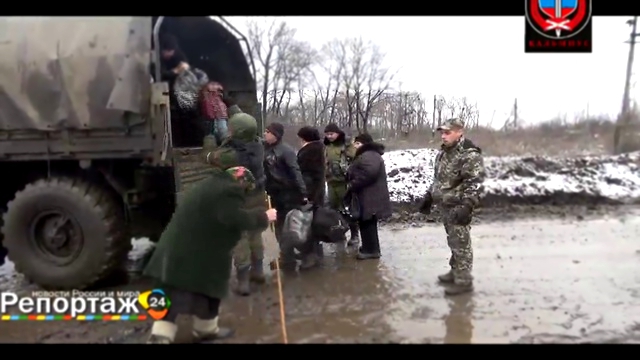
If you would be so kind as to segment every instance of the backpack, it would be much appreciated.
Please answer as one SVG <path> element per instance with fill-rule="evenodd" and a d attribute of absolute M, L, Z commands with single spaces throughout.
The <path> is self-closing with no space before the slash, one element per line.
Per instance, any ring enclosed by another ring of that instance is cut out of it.
<path fill-rule="evenodd" d="M 300 250 L 307 240 L 308 240 L 313 221 L 314 213 L 311 205 L 307 205 L 298 209 L 294 209 L 288 212 L 286 216 L 282 230 L 281 241 L 280 245 L 283 252 L 289 249 L 295 249 Z"/>
<path fill-rule="evenodd" d="M 328 207 L 318 207 L 314 213 L 311 228 L 314 238 L 323 242 L 330 243 L 337 243 L 344 242 L 346 239 L 345 233 L 350 229 L 344 216 L 339 212 Z"/>

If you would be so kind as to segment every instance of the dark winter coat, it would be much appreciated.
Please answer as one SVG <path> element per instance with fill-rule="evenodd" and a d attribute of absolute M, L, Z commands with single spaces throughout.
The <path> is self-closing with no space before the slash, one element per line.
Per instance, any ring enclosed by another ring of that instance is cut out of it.
<path fill-rule="evenodd" d="M 347 175 L 349 192 L 356 196 L 360 206 L 359 213 L 360 215 L 359 220 L 368 220 L 375 216 L 379 219 L 383 219 L 391 216 L 392 212 L 385 165 L 382 156 L 384 153 L 384 145 L 377 143 L 363 144 L 356 152 L 353 162 L 349 168 Z"/>
<path fill-rule="evenodd" d="M 265 154 L 264 167 L 266 178 L 266 189 L 268 194 L 275 198 L 283 197 L 292 198 L 302 198 L 307 197 L 307 190 L 298 164 L 295 150 L 280 140 L 274 144 L 265 144 Z"/>
<path fill-rule="evenodd" d="M 268 227 L 268 220 L 263 208 L 248 210 L 243 209 L 246 199 L 245 191 L 230 175 L 216 169 L 211 176 L 201 181 L 185 194 L 178 205 L 172 218 L 163 233 L 149 262 L 144 271 L 144 275 L 154 278 L 160 287 L 164 285 L 181 290 L 221 299 L 227 295 L 232 263 L 232 251 L 240 239 L 242 231 L 259 231 Z"/>
<path fill-rule="evenodd" d="M 325 162 L 325 151 L 323 143 L 320 141 L 313 141 L 308 143 L 299 150 L 297 156 L 297 160 L 307 191 L 308 200 L 317 205 L 323 205 L 325 188 L 325 170 L 324 166 Z"/>

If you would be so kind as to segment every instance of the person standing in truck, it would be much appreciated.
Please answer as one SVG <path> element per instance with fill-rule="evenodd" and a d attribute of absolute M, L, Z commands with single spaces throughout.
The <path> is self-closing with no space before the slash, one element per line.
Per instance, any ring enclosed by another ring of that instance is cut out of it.
<path fill-rule="evenodd" d="M 235 166 L 244 166 L 252 172 L 255 178 L 255 189 L 248 194 L 245 209 L 256 209 L 261 208 L 266 210 L 265 185 L 266 180 L 263 167 L 264 149 L 262 142 L 257 136 L 257 122 L 254 117 L 241 111 L 235 104 L 228 102 L 233 113 L 229 121 L 229 137 L 222 142 L 221 146 L 206 155 L 208 163 L 218 168 L 225 169 Z M 265 279 L 263 266 L 264 252 L 264 246 L 262 236 L 262 231 L 247 231 L 243 233 L 242 238 L 234 250 L 233 258 L 236 271 L 237 283 L 234 291 L 241 296 L 247 296 L 251 294 L 250 282 L 264 283 Z"/>
<path fill-rule="evenodd" d="M 324 141 L 325 147 L 325 160 L 326 158 L 325 170 L 330 206 L 335 210 L 343 210 L 343 203 L 347 188 L 347 181 L 346 177 L 348 168 L 355 156 L 356 150 L 353 144 L 347 143 L 345 133 L 334 123 L 330 123 L 324 128 L 325 137 Z M 359 230 L 356 221 L 349 224 L 350 230 L 350 238 L 347 245 L 355 248 L 359 243 Z"/>
<path fill-rule="evenodd" d="M 180 48 L 177 40 L 172 34 L 165 34 L 160 37 L 161 57 L 161 80 L 166 81 L 172 84 L 176 77 L 183 71 L 189 69 L 188 60 Z"/>
<path fill-rule="evenodd" d="M 266 177 L 266 190 L 272 201 L 272 204 L 279 214 L 275 226 L 276 239 L 282 244 L 282 232 L 286 216 L 288 212 L 308 202 L 307 197 L 307 189 L 297 161 L 297 155 L 292 147 L 282 142 L 284 134 L 284 125 L 274 122 L 267 126 L 264 134 L 265 146 L 265 153 L 264 166 Z M 280 260 L 284 268 L 289 269 L 295 268 L 296 264 L 295 254 L 292 247 L 284 253 L 281 246 Z"/>
<path fill-rule="evenodd" d="M 205 178 L 184 194 L 169 223 L 161 236 L 154 252 L 143 274 L 154 279 L 157 287 L 163 289 L 171 301 L 171 305 L 165 318 L 154 322 L 148 342 L 154 344 L 173 344 L 177 330 L 176 320 L 178 315 L 184 314 L 193 316 L 193 336 L 198 343 L 228 337 L 233 334 L 233 330 L 219 327 L 218 321 L 220 302 L 227 295 L 232 262 L 232 251 L 240 240 L 243 232 L 265 230 L 270 222 L 276 219 L 276 210 L 259 208 L 245 210 L 248 194 L 254 190 L 255 179 L 249 170 L 243 167 L 233 167 L 224 171 L 216 168 L 209 177 Z"/>

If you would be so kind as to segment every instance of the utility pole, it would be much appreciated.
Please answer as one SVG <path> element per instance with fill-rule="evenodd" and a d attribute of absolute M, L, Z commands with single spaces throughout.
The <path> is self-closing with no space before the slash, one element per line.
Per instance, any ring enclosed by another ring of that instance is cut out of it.
<path fill-rule="evenodd" d="M 636 39 L 640 34 L 637 33 L 637 24 L 638 16 L 634 16 L 633 19 L 627 22 L 632 28 L 629 41 L 630 46 L 629 51 L 627 66 L 621 113 L 614 131 L 614 153 L 619 153 L 620 149 L 620 137 L 623 131 L 627 126 L 630 121 L 629 111 L 630 109 L 630 93 L 631 81 L 633 70 L 634 55 L 635 49 Z"/>

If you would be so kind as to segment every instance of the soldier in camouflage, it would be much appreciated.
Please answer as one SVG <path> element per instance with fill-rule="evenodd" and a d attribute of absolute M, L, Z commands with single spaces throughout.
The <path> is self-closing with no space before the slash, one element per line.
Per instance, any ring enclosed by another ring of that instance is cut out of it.
<path fill-rule="evenodd" d="M 452 285 L 445 290 L 445 295 L 457 295 L 473 291 L 473 279 L 472 275 L 473 259 L 473 252 L 470 234 L 470 225 L 474 210 L 479 205 L 485 176 L 485 172 L 481 149 L 463 136 L 464 124 L 462 120 L 455 118 L 447 121 L 437 129 L 441 134 L 443 144 L 436 158 L 434 172 L 434 180 L 430 189 L 427 193 L 420 209 L 422 213 L 430 213 L 432 205 L 438 205 L 441 210 L 449 248 L 451 248 L 450 269 L 448 273 L 438 276 L 440 282 Z"/>
<path fill-rule="evenodd" d="M 340 129 L 335 123 L 330 123 L 324 128 L 325 137 L 324 141 L 325 147 L 325 173 L 328 190 L 330 207 L 335 210 L 343 210 L 343 200 L 345 196 L 347 188 L 347 182 L 346 177 L 347 169 L 355 157 L 356 150 L 352 143 L 347 141 L 345 132 Z M 359 241 L 359 230 L 356 221 L 349 224 L 351 235 L 347 245 L 354 247 L 358 245 Z"/>
<path fill-rule="evenodd" d="M 256 119 L 252 116 L 242 112 L 238 106 L 229 98 L 224 98 L 225 103 L 229 105 L 229 136 L 223 140 L 220 147 L 215 147 L 215 140 L 209 135 L 205 140 L 206 162 L 219 168 L 224 169 L 236 166 L 243 166 L 250 170 L 255 178 L 255 189 L 250 192 L 247 197 L 245 208 L 249 210 L 260 208 L 266 210 L 265 177 L 263 165 L 264 149 L 261 139 L 257 136 L 258 128 Z M 265 278 L 263 270 L 264 246 L 262 236 L 262 231 L 247 231 L 242 234 L 241 239 L 235 248 L 233 254 L 233 258 L 236 270 L 237 285 L 234 291 L 241 296 L 250 296 L 250 281 L 257 283 L 265 283 Z"/>

